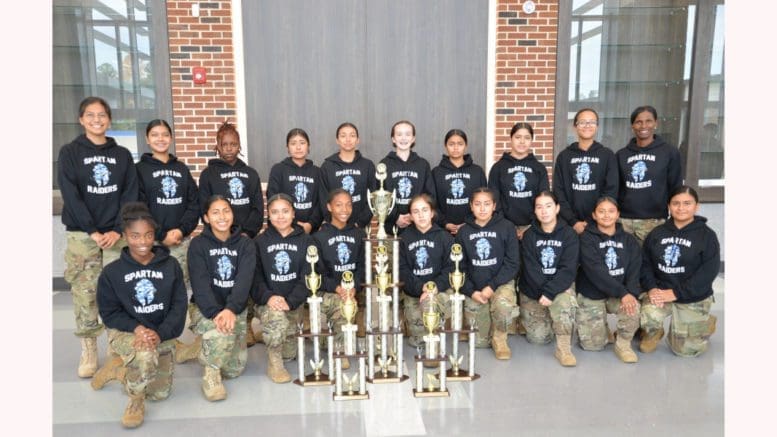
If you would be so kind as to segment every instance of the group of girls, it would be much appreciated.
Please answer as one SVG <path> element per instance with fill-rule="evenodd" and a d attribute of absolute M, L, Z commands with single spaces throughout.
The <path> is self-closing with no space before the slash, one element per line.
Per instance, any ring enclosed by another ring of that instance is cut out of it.
<path fill-rule="evenodd" d="M 374 163 L 359 153 L 359 130 L 351 123 L 342 123 L 334 134 L 339 148 L 318 169 L 308 157 L 310 145 L 306 131 L 293 128 L 287 135 L 288 158 L 272 167 L 267 188 L 267 226 L 264 230 L 261 182 L 257 172 L 240 160 L 240 137 L 233 125 L 225 122 L 216 135 L 217 158 L 210 160 L 197 185 L 187 167 L 170 152 L 174 135 L 165 120 L 152 120 L 145 131 L 150 149 L 134 167 L 130 153 L 106 135 L 112 117 L 109 105 L 100 97 L 89 97 L 80 104 L 79 121 L 86 132 L 61 149 L 58 176 L 64 202 L 62 219 L 68 230 L 66 279 L 72 284 L 77 330 L 83 348 L 77 374 L 91 378 L 96 390 L 112 379 L 123 379 L 130 399 L 121 422 L 130 428 L 142 424 L 146 398 L 157 400 L 169 396 L 174 363 L 196 357 L 203 366 L 202 392 L 211 402 L 227 398 L 223 379 L 241 375 L 255 336 L 251 326 L 254 313 L 261 319 L 263 340 L 268 350 L 268 376 L 278 384 L 292 380 L 283 362 L 296 357 L 295 334 L 308 293 L 304 278 L 312 269 L 305 256 L 309 245 L 319 248 L 323 321 L 331 321 L 338 336 L 343 322 L 339 303 L 362 290 L 365 268 L 363 250 L 372 215 L 365 196 L 377 187 Z M 715 322 L 708 314 L 719 261 L 718 239 L 697 213 L 698 197 L 693 189 L 677 183 L 677 151 L 654 134 L 657 115 L 652 107 L 639 107 L 632 116 L 635 139 L 616 155 L 594 140 L 599 116 L 591 109 L 579 111 L 574 120 L 579 139 L 557 157 L 552 193 L 545 167 L 532 153 L 533 127 L 517 122 L 510 134 L 510 148 L 492 168 L 488 178 L 467 152 L 467 135 L 459 129 L 449 130 L 444 139 L 445 154 L 435 169 L 413 151 L 416 128 L 408 121 L 397 122 L 390 131 L 395 150 L 382 159 L 389 170 L 384 188 L 397 193 L 396 206 L 386 222 L 387 232 L 396 227 L 401 231 L 399 280 L 404 281 L 403 302 L 410 346 L 422 346 L 421 306 L 434 305 L 446 316 L 450 311 L 448 274 L 454 269 L 449 253 L 454 242 L 462 245 L 466 323 L 477 327 L 476 346 L 493 348 L 498 359 L 510 359 L 507 335 L 518 315 L 530 343 L 546 343 L 556 338 L 556 357 L 565 366 L 576 365 L 570 344 L 575 329 L 584 350 L 600 350 L 608 343 L 607 311 L 618 313 L 615 353 L 624 362 L 638 361 L 630 346 L 633 334 L 642 326 L 641 351 L 653 351 L 663 334 L 663 320 L 672 315 L 669 344 L 677 355 L 693 356 L 704 352 Z M 98 370 L 96 340 L 103 328 L 97 311 L 108 330 L 108 361 Z M 176 341 L 185 328 L 187 309 L 196 341 L 188 346 Z M 340 282 L 344 271 L 355 273 L 355 289 L 344 290 Z M 439 291 L 432 300 L 424 284 L 433 280 Z M 204 225 L 201 235 L 190 238 L 201 217 Z M 642 249 L 626 229 L 644 240 Z M 186 285 L 193 293 L 186 308 Z"/>

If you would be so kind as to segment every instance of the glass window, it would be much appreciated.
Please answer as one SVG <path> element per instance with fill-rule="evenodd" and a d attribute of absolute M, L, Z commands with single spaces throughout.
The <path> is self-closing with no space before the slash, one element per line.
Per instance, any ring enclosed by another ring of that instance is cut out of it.
<path fill-rule="evenodd" d="M 712 42 L 708 88 L 704 110 L 704 123 L 700 139 L 700 151 L 699 186 L 724 186 L 724 71 L 724 5 L 717 5 L 715 9 L 714 28 L 714 36 Z"/>

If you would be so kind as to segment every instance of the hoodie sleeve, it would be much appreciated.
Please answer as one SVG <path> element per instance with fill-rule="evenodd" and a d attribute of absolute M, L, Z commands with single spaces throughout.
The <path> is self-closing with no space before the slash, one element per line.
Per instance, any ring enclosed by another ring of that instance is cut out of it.
<path fill-rule="evenodd" d="M 456 236 L 454 241 L 462 246 L 462 259 L 459 264 L 460 268 L 465 274 L 465 281 L 460 290 L 460 292 L 466 296 L 471 298 L 474 291 L 474 284 L 471 279 L 471 272 L 472 266 L 470 265 L 467 247 L 464 243 L 464 238 L 460 231 Z"/>
<path fill-rule="evenodd" d="M 611 197 L 614 199 L 618 199 L 618 193 L 620 181 L 619 168 L 615 154 L 608 149 L 607 158 L 607 167 L 605 177 L 605 183 L 602 191 L 602 195 Z"/>
<path fill-rule="evenodd" d="M 129 202 L 133 202 L 138 200 L 138 176 L 132 156 L 128 150 L 122 148 L 123 158 L 127 164 L 122 185 L 122 189 L 120 197 L 120 207 Z M 121 214 L 117 214 L 113 230 L 120 234 L 122 233 L 122 225 Z"/>
<path fill-rule="evenodd" d="M 310 294 L 310 293 L 305 284 L 305 276 L 311 273 L 310 263 L 304 261 L 304 257 L 301 270 L 301 274 L 286 299 L 288 304 L 292 310 L 297 308 L 304 303 L 306 299 Z M 303 244 L 303 247 L 306 248 L 313 243 L 311 237 L 307 236 L 306 240 Z"/>
<path fill-rule="evenodd" d="M 259 305 L 266 305 L 269 299 L 273 294 L 266 280 L 262 264 L 263 260 L 262 257 L 262 251 L 260 241 L 261 235 L 254 240 L 255 252 L 255 270 L 252 289 L 251 290 L 251 295 L 255 303 Z"/>
<path fill-rule="evenodd" d="M 329 195 L 330 187 L 327 171 L 327 161 L 325 161 L 320 168 L 320 182 L 318 185 L 318 205 L 320 221 L 318 226 L 326 220 L 331 220 L 328 214 L 326 203 Z"/>
<path fill-rule="evenodd" d="M 552 279 L 548 280 L 540 290 L 542 294 L 552 300 L 560 293 L 565 291 L 571 287 L 575 280 L 578 268 L 579 246 L 579 239 L 576 233 L 569 227 L 565 233 L 563 252 L 559 261 L 556 272 Z"/>
<path fill-rule="evenodd" d="M 80 192 L 77 176 L 77 168 L 75 164 L 75 157 L 70 145 L 65 145 L 60 151 L 58 161 L 58 180 L 62 197 L 68 213 L 74 218 L 79 228 L 88 234 L 98 231 Z"/>
<path fill-rule="evenodd" d="M 180 229 L 184 237 L 190 235 L 196 228 L 199 223 L 200 216 L 199 195 L 197 185 L 189 170 L 187 177 L 188 181 L 187 200 L 187 208 L 181 219 Z"/>
<path fill-rule="evenodd" d="M 700 254 L 700 263 L 697 269 L 678 286 L 674 290 L 675 295 L 679 301 L 690 302 L 697 301 L 708 293 L 719 271 L 720 263 L 720 249 L 717 237 L 713 231 L 708 230 L 705 247 Z"/>
<path fill-rule="evenodd" d="M 268 199 L 277 193 L 281 192 L 282 182 L 282 176 L 283 178 L 281 167 L 279 167 L 283 164 L 277 163 L 271 169 L 271 170 L 267 186 L 266 193 Z"/>
<path fill-rule="evenodd" d="M 171 301 L 171 307 L 164 320 L 158 327 L 157 332 L 162 342 L 180 336 L 183 331 L 185 324 L 187 312 L 187 294 L 183 276 L 183 272 L 178 262 L 172 257 L 174 263 L 175 277 L 173 287 L 173 295 Z"/>
<path fill-rule="evenodd" d="M 366 269 L 372 267 L 369 265 L 364 265 L 365 255 L 365 244 L 372 244 L 364 241 L 366 235 L 365 230 L 359 229 L 357 233 L 357 245 L 356 272 L 354 272 L 355 290 L 360 291 L 363 289 L 362 285 L 366 279 Z"/>
<path fill-rule="evenodd" d="M 446 193 L 442 187 L 442 179 L 439 173 L 441 168 L 439 165 L 433 169 L 432 168 L 431 177 L 434 187 L 435 199 L 445 198 Z M 434 219 L 434 223 L 435 223 L 442 228 L 445 229 L 446 220 L 446 216 L 440 203 L 436 201 L 436 211 Z"/>
<path fill-rule="evenodd" d="M 437 203 L 437 198 L 434 180 L 432 176 L 431 168 L 428 161 L 424 160 L 424 169 L 425 179 L 423 183 L 423 192 L 428 193 L 436 205 Z"/>
<path fill-rule="evenodd" d="M 417 283 L 415 276 L 413 274 L 411 266 L 408 261 L 409 252 L 406 244 L 404 240 L 400 240 L 399 268 L 399 274 L 401 279 L 404 283 L 404 293 L 412 297 L 419 298 L 421 294 L 420 289 L 421 286 Z"/>
<path fill-rule="evenodd" d="M 315 175 L 314 182 L 315 191 L 313 195 L 313 206 L 310 213 L 309 220 L 313 231 L 317 230 L 323 222 L 323 215 L 320 208 L 315 205 L 317 205 L 326 203 L 328 196 L 323 198 L 321 196 L 321 192 L 320 187 L 323 183 L 322 173 L 318 167 Z M 326 208 L 325 204 L 323 208 Z"/>
<path fill-rule="evenodd" d="M 335 292 L 336 288 L 340 283 L 337 272 L 333 269 L 328 269 L 325 264 L 323 258 L 324 251 L 323 249 L 323 245 L 320 241 L 318 235 L 315 235 L 312 239 L 318 250 L 320 256 L 319 261 L 316 265 L 317 271 L 322 277 L 321 291 Z"/>
<path fill-rule="evenodd" d="M 255 237 L 263 227 L 264 219 L 264 200 L 262 190 L 261 180 L 257 174 L 255 184 L 252 188 L 252 191 L 249 195 L 251 203 L 250 213 L 242 227 L 242 231 L 246 233 L 251 238 Z"/>
<path fill-rule="evenodd" d="M 136 327 L 141 324 L 137 320 L 126 312 L 120 300 L 116 294 L 116 290 L 109 277 L 108 272 L 104 268 L 99 277 L 97 287 L 97 303 L 99 314 L 105 325 L 110 328 L 125 332 L 133 332 Z"/>
<path fill-rule="evenodd" d="M 626 243 L 628 247 L 629 260 L 626 269 L 625 283 L 627 291 L 637 298 L 641 292 L 640 283 L 640 275 L 642 263 L 642 253 L 641 248 L 635 237 L 634 237 L 627 233 Z"/>
<path fill-rule="evenodd" d="M 497 199 L 497 207 L 496 211 L 500 212 L 504 215 L 504 210 L 503 205 L 500 182 L 500 175 L 502 168 L 501 159 L 492 166 L 492 167 L 489 173 L 487 185 L 495 194 L 495 198 Z"/>
<path fill-rule="evenodd" d="M 603 258 L 597 249 L 597 239 L 588 232 L 584 232 L 580 239 L 580 267 L 591 282 L 600 290 L 612 297 L 623 297 L 628 291 L 625 285 L 611 276 L 607 267 L 604 262 Z M 637 274 L 639 269 L 637 265 Z M 627 273 L 631 271 L 627 270 Z"/>
<path fill-rule="evenodd" d="M 563 163 L 566 154 L 563 151 L 557 158 L 554 166 L 553 177 L 553 191 L 556 195 L 559 201 L 560 209 L 559 215 L 570 225 L 574 225 L 577 220 L 568 197 L 567 187 L 570 182 L 566 180 L 565 169 Z"/>
<path fill-rule="evenodd" d="M 206 261 L 207 257 L 206 253 L 207 249 L 200 242 L 200 236 L 191 242 L 187 255 L 187 261 L 190 277 L 193 299 L 201 313 L 207 318 L 211 319 L 217 315 L 223 308 L 217 301 L 214 296 L 214 292 L 211 286 L 211 279 Z"/>
<path fill-rule="evenodd" d="M 643 291 L 647 292 L 654 288 L 657 288 L 657 281 L 653 269 L 654 268 L 651 253 L 654 244 L 653 242 L 655 233 L 651 231 L 644 240 L 642 251 L 642 265 L 640 271 L 640 281 Z M 654 231 L 660 228 L 656 227 Z"/>
<path fill-rule="evenodd" d="M 514 279 L 517 275 L 520 265 L 520 255 L 519 242 L 516 234 L 512 229 L 512 224 L 505 220 L 505 223 L 510 224 L 502 229 L 503 234 L 502 239 L 502 243 L 505 249 L 504 257 L 497 273 L 487 284 L 494 290 Z"/>
<path fill-rule="evenodd" d="M 521 245 L 521 249 L 523 264 L 521 271 L 522 278 L 528 284 L 528 290 L 520 290 L 525 294 L 531 297 L 532 291 L 537 294 L 541 294 L 546 281 L 545 275 L 542 272 L 542 267 L 539 260 L 535 246 L 535 241 L 533 233 L 527 232 L 524 235 Z"/>
<path fill-rule="evenodd" d="M 199 178 L 198 191 L 199 196 L 200 216 L 204 216 L 206 212 L 205 209 L 208 198 L 213 194 L 209 179 L 210 170 L 207 166 L 200 174 Z"/>
<path fill-rule="evenodd" d="M 256 264 L 257 252 L 253 241 L 241 237 L 241 244 L 236 275 L 234 285 L 225 302 L 225 308 L 230 309 L 235 315 L 239 314 L 245 309 L 254 279 L 254 275 Z"/>
<path fill-rule="evenodd" d="M 683 176 L 682 161 L 679 150 L 675 147 L 669 146 L 669 162 L 667 172 L 667 193 L 671 193 L 676 188 L 683 184 Z"/>
<path fill-rule="evenodd" d="M 451 247 L 453 243 L 453 239 L 447 232 L 443 232 L 443 249 L 444 247 L 442 265 L 439 273 L 434 279 L 440 293 L 445 292 L 450 286 L 449 274 L 454 270 L 453 262 L 450 259 Z"/>
<path fill-rule="evenodd" d="M 540 165 L 538 167 L 539 180 L 538 189 L 538 193 L 544 191 L 550 191 L 550 187 L 548 174 L 547 169 L 541 162 L 537 161 Z M 616 168 L 616 176 L 617 174 L 617 166 Z"/>
<path fill-rule="evenodd" d="M 364 191 L 364 197 L 361 202 L 361 209 L 358 213 L 354 211 L 355 218 L 354 222 L 361 228 L 365 228 L 369 226 L 373 216 L 373 214 L 367 202 L 367 196 L 369 196 L 369 191 L 367 190 L 373 191 L 377 189 L 377 180 L 375 177 L 375 166 L 372 161 L 366 159 L 367 187 L 369 189 Z M 387 218 L 386 225 L 388 226 L 389 221 Z M 396 206 L 394 210 L 396 212 Z"/>

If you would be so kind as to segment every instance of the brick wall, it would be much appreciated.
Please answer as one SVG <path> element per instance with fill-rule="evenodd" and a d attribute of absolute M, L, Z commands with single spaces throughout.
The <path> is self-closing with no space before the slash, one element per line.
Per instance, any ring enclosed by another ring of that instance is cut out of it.
<path fill-rule="evenodd" d="M 176 151 L 177 156 L 189 165 L 196 180 L 207 164 L 207 160 L 215 156 L 215 135 L 219 125 L 227 118 L 236 124 L 236 99 L 231 16 L 231 1 L 194 2 L 190 1 L 167 1 L 171 79 Z M 205 67 L 207 83 L 195 85 L 192 80 L 192 67 Z M 200 10 L 199 17 L 192 17 L 191 8 L 192 3 L 199 3 Z"/>
<path fill-rule="evenodd" d="M 558 1 L 535 0 L 536 10 L 529 16 L 522 11 L 523 0 L 500 0 L 497 9 L 496 62 L 496 87 L 495 94 L 496 106 L 494 159 L 499 159 L 504 152 L 510 149 L 509 132 L 515 123 L 521 121 L 529 122 L 534 128 L 534 152 L 538 159 L 547 165 L 552 174 L 555 98 L 555 86 L 558 20 Z"/>

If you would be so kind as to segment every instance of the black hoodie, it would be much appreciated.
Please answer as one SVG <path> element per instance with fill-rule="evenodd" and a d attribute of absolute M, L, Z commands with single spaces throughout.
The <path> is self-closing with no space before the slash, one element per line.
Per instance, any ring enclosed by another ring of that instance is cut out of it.
<path fill-rule="evenodd" d="M 223 196 L 230 202 L 233 212 L 235 224 L 252 239 L 260 231 L 263 225 L 264 208 L 261 181 L 256 171 L 238 158 L 233 166 L 220 159 L 209 159 L 208 165 L 201 173 L 199 181 L 200 204 L 203 209 L 209 197 L 214 194 L 219 194 Z M 204 215 L 206 211 L 200 211 Z"/>
<path fill-rule="evenodd" d="M 573 143 L 560 153 L 556 159 L 553 175 L 553 192 L 557 195 L 561 209 L 559 214 L 568 224 L 573 225 L 578 221 L 592 221 L 591 216 L 598 198 L 602 196 L 609 196 L 617 200 L 618 190 L 618 169 L 615 154 L 598 142 L 594 142 L 586 152 L 580 149 L 577 142 Z"/>
<path fill-rule="evenodd" d="M 409 213 L 409 201 L 416 195 L 423 193 L 429 194 L 435 200 L 435 190 L 429 163 L 412 150 L 406 162 L 402 160 L 394 151 L 390 151 L 381 162 L 387 166 L 387 177 L 383 185 L 387 191 L 395 191 L 396 195 L 394 207 L 386 220 L 384 228 L 388 234 L 392 234 L 394 226 L 399 215 Z"/>
<path fill-rule="evenodd" d="M 330 191 L 340 187 L 352 194 L 353 212 L 348 223 L 354 223 L 361 228 L 368 226 L 372 218 L 372 214 L 367 201 L 367 190 L 377 190 L 377 181 L 375 177 L 375 167 L 372 161 L 361 155 L 360 151 L 356 150 L 354 161 L 349 163 L 340 159 L 339 153 L 335 153 L 325 159 L 321 167 L 321 190 L 319 196 L 321 213 L 324 220 L 329 221 L 331 217 L 326 207 L 326 202 Z"/>
<path fill-rule="evenodd" d="M 306 253 L 309 246 L 314 244 L 313 238 L 304 232 L 301 226 L 294 224 L 291 233 L 284 237 L 271 225 L 254 240 L 257 253 L 255 268 L 256 272 L 251 293 L 254 302 L 260 305 L 266 305 L 270 297 L 276 295 L 284 297 L 291 310 L 295 309 L 305 302 L 309 292 L 305 284 L 305 276 L 311 272 L 310 265 L 306 260 Z"/>
<path fill-rule="evenodd" d="M 464 158 L 464 164 L 460 167 L 455 167 L 451 162 L 448 156 L 444 155 L 440 161 L 439 165 L 432 170 L 432 178 L 435 188 L 435 197 L 437 201 L 437 210 L 435 222 L 442 227 L 448 224 L 464 224 L 466 217 L 471 213 L 469 202 L 472 192 L 477 188 L 486 186 L 487 182 L 484 170 L 479 165 L 474 164 L 470 155 L 466 154 Z"/>
<path fill-rule="evenodd" d="M 132 258 L 127 247 L 123 248 L 119 259 L 105 266 L 100 275 L 97 288 L 97 303 L 101 319 L 107 327 L 125 332 L 133 332 L 138 325 L 154 330 L 159 336 L 161 341 L 177 338 L 182 332 L 185 324 L 187 308 L 187 294 L 183 278 L 183 273 L 178 261 L 169 256 L 169 249 L 156 245 L 153 249 L 154 256 L 146 266 Z"/>
<path fill-rule="evenodd" d="M 322 290 L 329 292 L 334 292 L 341 282 L 342 272 L 351 271 L 354 276 L 355 290 L 360 291 L 365 276 L 364 259 L 364 249 L 366 234 L 364 230 L 348 224 L 341 230 L 330 223 L 324 223 L 318 231 L 312 236 L 318 248 L 322 269 L 317 268 L 317 273 L 322 274 Z"/>
<path fill-rule="evenodd" d="M 694 221 L 679 230 L 671 219 L 651 231 L 646 238 L 643 245 L 643 256 L 641 272 L 641 283 L 644 291 L 648 291 L 653 288 L 672 289 L 677 299 L 676 303 L 694 303 L 705 299 L 713 294 L 712 284 L 719 271 L 720 263 L 720 246 L 715 232 L 706 225 L 707 218 L 695 216 Z"/>
<path fill-rule="evenodd" d="M 442 293 L 450 287 L 448 274 L 453 271 L 453 263 L 450 259 L 451 247 L 454 240 L 450 234 L 433 223 L 431 228 L 424 234 L 414 226 L 409 226 L 403 233 L 400 243 L 399 272 L 401 281 L 404 281 L 404 291 L 407 295 L 418 298 L 422 295 L 424 284 L 429 281 L 434 281 L 439 292 Z"/>
<path fill-rule="evenodd" d="M 530 298 L 538 301 L 543 295 L 552 300 L 560 293 L 570 288 L 574 282 L 578 270 L 579 240 L 577 235 L 573 229 L 561 220 L 557 221 L 556 227 L 549 234 L 543 231 L 540 224 L 535 220 L 530 228 L 524 234 L 521 243 L 521 252 L 523 264 L 519 281 L 520 291 Z"/>
<path fill-rule="evenodd" d="M 207 318 L 211 319 L 224 309 L 229 309 L 236 315 L 241 313 L 245 308 L 252 284 L 256 262 L 256 250 L 252 241 L 241 234 L 240 228 L 233 226 L 229 237 L 224 243 L 214 235 L 210 227 L 206 225 L 200 235 L 192 239 L 188 252 L 187 261 L 192 289 L 191 302 L 196 303 L 201 313 Z"/>
<path fill-rule="evenodd" d="M 654 141 L 644 147 L 637 146 L 636 138 L 632 138 L 628 145 L 618 151 L 616 155 L 620 174 L 619 200 L 622 218 L 643 219 L 651 218 L 658 219 L 667 218 L 668 214 L 667 207 L 670 192 L 683 184 L 681 156 L 678 149 L 665 142 L 660 136 L 654 135 Z"/>
<path fill-rule="evenodd" d="M 64 204 L 62 212 L 62 222 L 68 231 L 82 231 L 87 233 L 115 231 L 121 233 L 120 209 L 125 203 L 138 200 L 137 174 L 133 165 L 133 158 L 127 149 L 118 145 L 112 137 L 106 137 L 106 143 L 98 146 L 91 142 L 83 133 L 70 143 L 61 148 L 58 159 L 58 180 Z"/>
<path fill-rule="evenodd" d="M 506 151 L 490 170 L 488 186 L 496 193 L 497 201 L 497 209 L 503 213 L 507 219 L 517 226 L 529 225 L 534 217 L 534 199 L 540 192 L 549 190 L 548 174 L 545 165 L 539 162 L 531 152 L 524 159 L 517 159 Z"/>
<path fill-rule="evenodd" d="M 163 241 L 168 231 L 179 228 L 185 238 L 195 229 L 199 222 L 200 212 L 197 186 L 188 167 L 170 153 L 167 164 L 153 157 L 152 153 L 144 153 L 136 165 L 139 185 L 139 200 L 147 204 L 151 213 L 159 225 L 155 237 L 157 241 Z"/>
<path fill-rule="evenodd" d="M 271 170 L 266 193 L 268 199 L 278 193 L 285 193 L 294 199 L 295 218 L 299 222 L 310 223 L 314 232 L 320 225 L 322 220 L 320 204 L 327 199 L 320 199 L 320 169 L 310 160 L 306 158 L 304 166 L 299 167 L 289 156 L 273 166 Z"/>
<path fill-rule="evenodd" d="M 518 272 L 520 265 L 520 255 L 519 244 L 513 224 L 502 216 L 500 212 L 495 212 L 493 217 L 485 226 L 481 226 L 476 223 L 474 217 L 469 217 L 456 236 L 456 242 L 462 245 L 463 251 L 463 259 L 460 264 L 460 268 L 466 273 L 465 283 L 460 292 L 470 297 L 474 291 L 479 291 L 489 285 L 494 291 L 500 286 L 514 279 Z"/>
<path fill-rule="evenodd" d="M 591 299 L 600 300 L 612 297 L 621 298 L 630 292 L 636 298 L 640 293 L 639 277 L 642 262 L 641 249 L 635 237 L 623 231 L 622 225 L 616 223 L 616 230 L 613 236 L 602 233 L 594 223 L 588 223 L 584 233 L 580 235 L 580 268 L 576 282 L 576 291 L 586 297 Z"/>

